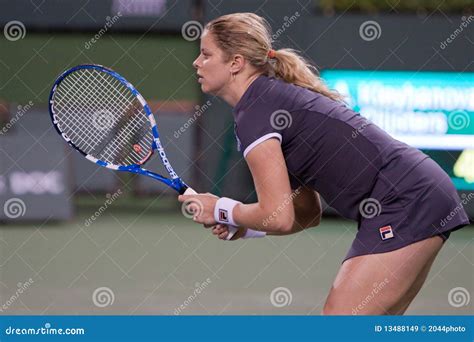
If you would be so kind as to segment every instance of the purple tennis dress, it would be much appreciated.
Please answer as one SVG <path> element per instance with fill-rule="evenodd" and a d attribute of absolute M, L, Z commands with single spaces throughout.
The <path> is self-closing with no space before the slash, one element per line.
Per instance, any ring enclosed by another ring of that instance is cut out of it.
<path fill-rule="evenodd" d="M 361 255 L 388 252 L 436 235 L 446 240 L 450 232 L 470 224 L 459 197 L 448 175 L 429 157 L 416 149 L 396 140 L 377 126 L 341 103 L 315 92 L 274 78 L 259 76 L 248 88 L 234 109 L 235 129 L 239 147 L 245 157 L 253 147 L 270 138 L 280 139 L 292 189 L 305 185 L 320 193 L 327 203 L 344 217 L 358 221 L 358 233 L 345 259 Z"/>

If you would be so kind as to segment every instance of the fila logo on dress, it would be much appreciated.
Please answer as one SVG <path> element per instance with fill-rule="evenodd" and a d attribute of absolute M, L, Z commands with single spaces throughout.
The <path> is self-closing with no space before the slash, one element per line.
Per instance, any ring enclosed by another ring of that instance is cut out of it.
<path fill-rule="evenodd" d="M 394 236 L 392 228 L 390 225 L 388 225 L 381 228 L 379 228 L 380 235 L 382 240 L 385 240 L 393 238 Z"/>

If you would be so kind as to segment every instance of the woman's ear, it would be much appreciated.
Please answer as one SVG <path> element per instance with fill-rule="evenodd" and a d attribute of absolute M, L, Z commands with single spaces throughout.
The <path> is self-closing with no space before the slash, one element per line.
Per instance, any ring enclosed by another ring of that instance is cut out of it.
<path fill-rule="evenodd" d="M 237 55 L 234 55 L 231 62 L 230 71 L 232 74 L 236 74 L 238 73 L 244 68 L 245 64 L 245 60 L 243 56 L 239 54 L 235 54 Z"/>

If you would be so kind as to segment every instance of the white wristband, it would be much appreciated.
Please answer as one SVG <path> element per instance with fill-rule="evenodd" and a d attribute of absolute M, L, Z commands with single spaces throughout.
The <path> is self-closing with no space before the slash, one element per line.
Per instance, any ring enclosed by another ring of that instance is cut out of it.
<path fill-rule="evenodd" d="M 214 217 L 216 222 L 233 226 L 237 226 L 233 218 L 233 210 L 236 205 L 242 203 L 229 198 L 223 197 L 216 202 L 214 213 Z"/>
<path fill-rule="evenodd" d="M 266 236 L 266 232 L 259 231 L 253 230 L 248 228 L 245 234 L 242 238 L 242 239 L 255 238 L 259 238 L 264 237 Z"/>

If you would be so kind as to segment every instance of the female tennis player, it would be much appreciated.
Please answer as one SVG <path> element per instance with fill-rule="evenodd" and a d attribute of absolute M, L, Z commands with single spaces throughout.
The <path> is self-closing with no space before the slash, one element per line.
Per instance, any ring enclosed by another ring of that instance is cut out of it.
<path fill-rule="evenodd" d="M 451 180 L 437 164 L 420 151 L 394 139 L 378 127 L 344 105 L 339 95 L 329 90 L 304 59 L 291 49 L 273 50 L 269 25 L 263 18 L 251 13 L 237 13 L 220 17 L 207 24 L 201 38 L 200 54 L 194 62 L 202 92 L 217 95 L 232 106 L 238 143 L 251 172 L 258 198 L 258 203 L 244 204 L 229 198 L 219 198 L 209 193 L 179 197 L 180 202 L 197 201 L 201 210 L 195 212 L 194 221 L 213 228 L 213 233 L 222 239 L 228 238 L 227 224 L 240 227 L 233 239 L 292 234 L 319 224 L 321 217 L 320 195 L 344 217 L 358 222 L 358 232 L 333 284 L 323 310 L 323 314 L 403 314 L 423 284 L 433 261 L 451 231 L 470 223 Z M 365 300 L 373 291 L 374 285 L 382 282 L 385 286 L 369 301 Z"/>

